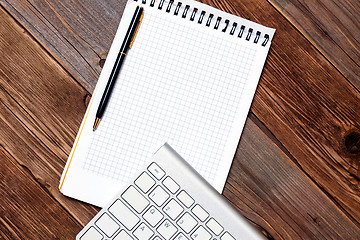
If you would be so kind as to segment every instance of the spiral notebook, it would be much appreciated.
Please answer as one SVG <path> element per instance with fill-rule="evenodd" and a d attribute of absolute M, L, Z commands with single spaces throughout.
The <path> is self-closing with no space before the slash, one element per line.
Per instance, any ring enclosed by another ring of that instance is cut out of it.
<path fill-rule="evenodd" d="M 104 206 L 125 182 L 135 174 L 158 148 L 166 142 L 172 146 L 211 184 L 220 192 L 222 192 L 262 70 L 275 30 L 224 12 L 195 1 L 134 1 L 130 0 L 127 4 L 120 24 L 95 90 L 80 128 L 60 181 L 60 189 L 63 194 L 98 206 Z M 95 114 L 134 10 L 139 4 L 144 8 L 144 16 L 135 40 L 125 60 L 100 125 L 96 131 L 92 130 Z"/>

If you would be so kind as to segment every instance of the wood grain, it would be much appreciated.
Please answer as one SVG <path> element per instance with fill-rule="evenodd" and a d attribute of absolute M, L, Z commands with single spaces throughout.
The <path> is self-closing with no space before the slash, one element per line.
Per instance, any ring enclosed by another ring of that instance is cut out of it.
<path fill-rule="evenodd" d="M 81 228 L 82 226 L 54 199 L 35 181 L 27 170 L 21 167 L 15 159 L 0 146 L 0 192 L 1 196 L 0 201 L 0 239 L 67 239 L 72 239 Z"/>
<path fill-rule="evenodd" d="M 122 0 L 100 1 L 62 0 L 43 1 L 39 0 L 36 1 L 0 0 L 1 5 L 5 7 L 32 35 L 47 51 L 51 52 L 53 57 L 58 61 L 85 87 L 91 92 L 94 88 L 101 69 L 99 62 L 109 49 L 114 36 L 124 8 L 126 1 Z"/>
<path fill-rule="evenodd" d="M 224 194 L 242 214 L 257 225 L 271 239 L 356 239 L 360 234 L 360 229 L 332 202 L 328 198 L 289 158 L 285 153 L 272 142 L 268 138 L 253 121 L 247 121 L 238 149 L 236 153 L 225 189 Z"/>
<path fill-rule="evenodd" d="M 348 80 L 360 91 L 360 1 L 356 0 L 323 0 L 311 1 L 289 0 L 270 0 L 274 7 L 294 25 Z"/>
<path fill-rule="evenodd" d="M 358 92 L 327 58 L 295 28 L 268 2 L 243 0 L 239 1 L 205 1 L 211 5 L 277 29 L 276 33 L 252 109 L 255 114 L 248 121 L 235 158 L 224 193 L 239 210 L 243 214 L 263 230 L 272 239 L 355 239 L 359 234 L 359 164 L 357 134 L 359 130 Z M 58 181 L 85 109 L 84 99 L 89 100 L 89 92 L 82 88 L 76 81 L 92 90 L 99 74 L 99 55 L 104 55 L 110 44 L 121 14 L 121 7 L 117 7 L 117 1 L 34 1 L 0 0 L 3 5 L 20 23 L 14 22 L 9 15 L 1 11 L 0 46 L 3 56 L 0 60 L 0 113 L 0 143 L 18 164 L 27 168 L 37 181 L 40 187 L 62 205 L 83 226 L 95 213 L 97 209 L 62 196 L 58 190 Z M 3 231 L 3 236 L 15 236 L 16 228 L 9 225 Z M 31 34 L 19 27 L 19 23 L 29 29 Z M 25 233 L 18 231 L 19 236 Z"/>
<path fill-rule="evenodd" d="M 355 88 L 319 54 L 315 48 L 309 46 L 305 48 L 307 40 L 303 38 L 297 38 L 297 43 L 289 30 L 280 37 L 293 44 L 285 44 L 279 41 L 274 43 L 274 49 L 280 49 L 277 53 L 269 56 L 269 68 L 264 69 L 263 79 L 253 105 L 253 111 L 290 153 L 305 172 L 328 194 L 336 200 L 356 221 L 360 223 L 360 202 L 359 175 L 358 175 L 360 156 L 359 152 L 352 154 L 346 149 L 345 141 L 347 133 L 359 131 L 360 110 L 359 105 L 360 100 L 359 91 Z M 285 65 L 281 60 L 285 58 L 290 63 L 298 63 Z"/>
<path fill-rule="evenodd" d="M 242 1 L 222 1 L 228 11 L 260 23 L 277 29 L 251 110 L 280 142 L 303 171 L 328 195 L 359 223 L 360 217 L 359 165 L 360 161 L 360 152 L 351 155 L 344 144 L 346 135 L 351 132 L 359 132 L 360 111 L 359 106 L 360 99 L 359 92 L 333 65 L 294 28 L 274 9 L 269 7 L 269 4 L 263 1 L 258 1 L 254 5 L 252 0 Z"/>
<path fill-rule="evenodd" d="M 91 2 L 74 0 L 58 1 L 36 1 L 0 0 L 3 6 L 15 16 L 43 45 L 47 49 L 88 89 L 92 91 L 96 83 L 98 74 L 101 70 L 99 63 L 109 49 L 125 4 L 124 0 L 93 1 Z M 345 77 L 360 90 L 360 73 L 359 69 L 360 55 L 360 45 L 359 2 L 355 0 L 348 1 L 342 0 L 338 1 L 330 0 L 307 1 L 293 0 L 289 1 L 271 0 L 270 3 L 280 11 L 293 26 L 306 36 L 327 59 L 338 68 Z M 266 18 L 257 13 L 256 6 L 258 1 L 248 1 L 250 5 L 246 3 L 236 10 L 230 1 L 203 1 L 201 1 L 229 12 L 235 12 L 246 18 L 255 17 L 252 13 L 256 14 L 255 20 L 260 20 L 265 25 L 274 17 Z M 285 30 L 293 27 L 287 23 L 281 29 Z M 265 7 L 271 9 L 271 4 Z"/>
<path fill-rule="evenodd" d="M 16 160 L 21 165 L 26 167 L 32 173 L 39 183 L 43 187 L 73 215 L 82 224 L 86 223 L 97 212 L 94 208 L 65 197 L 58 190 L 59 179 L 86 107 L 83 100 L 89 94 L 40 47 L 11 17 L 0 8 L 0 50 L 3 55 L 0 59 L 0 100 L 0 130 L 0 143 Z"/>

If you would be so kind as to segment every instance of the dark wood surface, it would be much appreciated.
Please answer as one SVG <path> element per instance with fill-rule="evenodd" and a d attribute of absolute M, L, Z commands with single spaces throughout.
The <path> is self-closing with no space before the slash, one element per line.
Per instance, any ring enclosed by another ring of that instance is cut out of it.
<path fill-rule="evenodd" d="M 277 29 L 223 194 L 242 214 L 270 239 L 360 239 L 360 42 L 360 3 L 356 0 L 317 0 L 311 1 L 283 0 L 205 0 L 201 2 L 231 13 Z M 74 239 L 76 234 L 100 209 L 63 196 L 58 189 L 60 176 L 113 38 L 123 10 L 124 1 L 32 0 L 0 0 L 0 160 L 0 239 Z"/>

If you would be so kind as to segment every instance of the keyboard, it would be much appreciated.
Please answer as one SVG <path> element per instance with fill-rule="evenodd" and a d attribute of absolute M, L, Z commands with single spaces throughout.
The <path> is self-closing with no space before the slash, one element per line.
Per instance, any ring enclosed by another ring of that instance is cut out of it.
<path fill-rule="evenodd" d="M 182 158 L 166 143 L 154 154 L 151 160 L 140 173 L 121 190 L 110 203 L 99 212 L 77 235 L 76 240 L 99 240 L 103 239 L 124 240 L 217 240 L 265 239 L 245 218 L 238 214 L 236 210 Z"/>

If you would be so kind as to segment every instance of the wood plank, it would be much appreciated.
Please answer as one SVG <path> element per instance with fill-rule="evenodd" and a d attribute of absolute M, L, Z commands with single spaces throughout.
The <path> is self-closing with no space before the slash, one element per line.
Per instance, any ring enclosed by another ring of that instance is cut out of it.
<path fill-rule="evenodd" d="M 28 33 L 17 24 L 4 10 L 0 7 L 0 50 L 3 55 L 0 59 L 0 113 L 0 144 L 22 165 L 29 169 L 43 187 L 47 189 L 69 212 L 73 213 L 77 220 L 83 224 L 90 220 L 95 213 L 97 209 L 65 197 L 58 190 L 59 179 L 69 153 L 86 107 L 83 101 L 90 95 L 63 69 L 30 37 Z"/>
<path fill-rule="evenodd" d="M 0 201 L 0 239 L 72 239 L 82 227 L 73 217 L 36 182 L 28 171 L 20 166 L 16 160 L 0 146 L 0 192 L 1 196 Z"/>
<path fill-rule="evenodd" d="M 315 1 L 283 0 L 270 0 L 274 7 L 279 11 L 324 55 L 359 91 L 360 89 L 360 1 L 356 0 L 319 0 Z"/>
<path fill-rule="evenodd" d="M 338 204 L 343 208 L 345 212 L 353 217 L 356 222 L 360 223 L 360 193 L 359 184 L 360 152 L 351 153 L 348 148 L 359 148 L 359 146 L 346 146 L 345 142 L 349 133 L 359 137 L 360 128 L 358 122 L 360 118 L 360 111 L 359 107 L 360 97 L 359 92 L 331 63 L 294 28 L 277 11 L 264 1 L 242 0 L 244 1 L 222 1 L 225 8 L 230 12 L 260 23 L 277 29 L 251 110 L 264 124 L 288 151 L 293 159 L 306 174 Z"/>
<path fill-rule="evenodd" d="M 225 189 L 223 193 L 232 203 L 247 219 L 256 224 L 271 239 L 356 239 L 360 234 L 360 229 L 311 181 L 283 151 L 272 142 L 268 138 L 253 121 L 247 121 L 238 149 L 235 156 Z"/>
<path fill-rule="evenodd" d="M 360 156 L 358 151 L 352 152 L 346 142 L 350 133 L 359 136 L 360 129 L 358 123 L 360 116 L 359 104 L 360 100 L 360 93 L 338 72 L 313 48 L 307 48 L 305 53 L 301 46 L 305 45 L 307 40 L 297 38 L 298 43 L 289 49 L 284 49 L 284 44 L 278 43 L 273 44 L 283 51 L 269 57 L 269 68 L 264 70 L 264 77 L 253 105 L 253 111 L 285 147 L 308 175 L 327 193 L 331 196 L 359 223 L 360 219 L 359 162 Z M 284 57 L 288 58 L 289 62 L 300 63 L 301 68 L 293 64 L 285 65 L 279 60 Z M 295 40 L 289 33 L 283 39 Z M 280 83 L 274 79 L 282 79 Z M 293 53 L 290 57 L 289 52 Z"/>
<path fill-rule="evenodd" d="M 65 1 L 61 0 L 43 1 L 0 0 L 1 5 L 7 9 L 42 45 L 46 49 L 84 86 L 92 92 L 95 86 L 99 74 L 101 70 L 100 66 L 110 46 L 122 14 L 126 1 L 113 0 L 103 1 L 89 1 L 71 0 Z"/>
<path fill-rule="evenodd" d="M 101 69 L 99 64 L 109 48 L 124 7 L 125 1 L 106 1 L 86 2 L 74 0 L 64 1 L 52 1 L 48 2 L 38 1 L 33 2 L 14 0 L 0 0 L 3 5 L 45 46 L 82 84 L 92 91 L 96 83 L 98 75 Z M 347 1 L 343 0 L 339 1 L 327 0 L 306 2 L 294 0 L 288 1 L 272 0 L 271 3 L 326 56 L 326 58 L 340 70 L 344 76 L 360 90 L 360 73 L 359 69 L 360 55 L 360 31 L 359 27 L 360 15 L 357 10 L 360 6 L 357 0 Z M 245 4 L 236 10 L 232 4 L 225 1 L 202 1 L 227 11 L 236 12 L 246 18 L 253 17 L 253 12 L 257 15 L 255 19 L 266 25 L 267 19 L 256 13 L 256 3 Z M 280 29 L 292 28 L 288 23 Z"/>
<path fill-rule="evenodd" d="M 94 89 L 98 75 L 101 70 L 99 62 L 105 58 L 120 19 L 126 0 L 117 1 L 113 0 L 87 2 L 75 0 L 61 1 L 37 1 L 33 2 L 16 0 L 0 0 L 1 4 L 16 17 L 65 67 L 91 91 Z M 332 0 L 306 1 L 290 0 L 292 1 L 270 0 L 271 4 L 275 7 L 325 55 L 342 73 L 349 80 L 360 90 L 359 72 L 360 52 L 360 27 L 359 22 L 360 15 L 356 9 L 360 9 L 359 2 L 355 0 L 347 1 L 343 0 L 337 1 Z M 253 10 L 256 14 L 256 8 L 251 8 L 247 3 L 240 9 L 234 9 L 225 1 L 201 1 L 227 11 L 237 12 L 247 18 Z M 255 7 L 256 1 L 250 3 Z M 262 21 L 266 25 L 266 18 Z M 285 28 L 292 27 L 287 24 Z"/>
<path fill-rule="evenodd" d="M 17 128 L 21 130 L 16 130 L 10 131 L 4 136 L 6 137 L 19 134 L 17 135 L 21 136 L 16 138 L 21 138 L 25 139 L 30 136 L 32 139 L 36 135 L 35 139 L 41 139 L 41 141 L 37 140 L 41 143 L 42 141 L 46 142 L 47 137 L 37 137 L 38 135 L 41 136 L 50 134 L 51 136 L 56 139 L 56 135 L 55 134 L 51 134 L 52 133 L 50 132 L 55 130 L 48 131 L 50 130 L 41 130 L 44 126 L 45 125 L 50 125 L 54 123 L 46 124 L 44 124 L 40 127 L 37 126 L 32 119 L 32 118 L 36 118 L 37 122 L 38 121 L 37 116 L 38 114 L 36 109 L 32 109 L 29 111 L 30 112 L 17 110 L 15 115 L 21 116 L 22 120 L 20 124 L 13 124 L 12 121 L 17 121 L 17 119 L 15 118 L 11 118 L 7 121 L 7 125 L 0 128 L 8 128 L 10 125 L 13 129 Z M 302 234 L 297 232 L 299 231 L 312 232 L 315 230 L 310 230 L 308 229 L 318 228 L 315 221 L 311 222 L 311 221 L 307 222 L 306 226 L 301 226 L 301 227 L 297 227 L 296 231 L 292 230 L 292 226 L 288 225 L 280 226 L 279 227 L 277 221 L 282 218 L 283 214 L 289 214 L 289 218 L 294 217 L 296 217 L 296 213 L 295 215 L 291 215 L 291 211 L 285 211 L 287 208 L 285 205 L 284 207 L 283 207 L 285 210 L 279 213 L 278 212 L 279 216 L 275 218 L 268 217 L 264 222 L 264 226 L 263 224 L 261 224 L 267 231 L 272 233 L 273 236 L 278 236 L 278 238 L 286 238 L 287 235 L 290 235 L 296 237 L 296 236 Z M 272 198 L 268 197 L 264 195 L 263 191 L 261 191 L 257 190 L 253 192 L 260 197 L 258 198 L 264 199 L 265 205 L 267 202 L 270 206 L 267 207 L 263 205 L 261 201 L 259 202 L 255 202 L 256 204 L 251 205 L 252 202 L 251 202 L 247 196 L 242 196 L 240 200 L 247 204 L 251 206 L 251 208 L 247 208 L 246 206 L 242 206 L 241 209 L 245 209 L 241 211 L 246 214 L 248 212 L 247 216 L 251 220 L 258 223 L 259 221 L 260 223 L 259 218 L 261 218 L 262 214 L 258 216 L 253 215 L 253 210 L 256 214 L 258 212 L 265 211 L 272 208 Z M 29 110 L 31 103 L 31 97 L 21 95 L 17 97 L 13 107 L 8 107 L 12 105 L 7 103 L 7 107 L 11 109 L 16 109 L 20 107 L 16 105 L 25 105 L 27 110 L 28 108 Z M 239 181 L 235 180 L 242 176 L 241 175 L 243 171 L 239 171 L 241 172 L 235 172 L 234 177 L 229 179 L 230 182 L 228 183 L 227 188 L 231 191 L 233 191 L 232 186 L 234 183 L 232 182 L 237 182 L 235 183 L 241 182 L 241 177 Z M 74 93 L 69 90 L 68 95 L 74 96 L 77 100 L 74 101 L 74 105 L 76 103 L 80 105 L 83 104 L 82 99 L 82 98 L 87 95 L 80 92 L 81 93 Z M 255 147 L 251 147 L 252 145 L 245 145 L 245 149 L 251 149 L 247 151 L 251 151 L 251 155 L 256 156 L 261 148 L 261 143 L 260 145 Z M 57 190 L 57 181 L 50 181 L 48 180 L 47 184 L 48 184 L 47 188 L 52 188 L 53 190 Z M 281 198 L 279 196 L 277 200 L 284 202 L 289 201 L 286 199 L 293 200 L 292 198 L 288 196 L 289 194 L 290 193 L 286 194 L 283 194 Z M 251 133 L 252 137 L 256 139 L 259 134 L 261 134 L 260 130 L 256 128 L 255 128 L 250 131 L 252 132 Z M 291 186 L 293 184 L 292 179 L 289 179 L 285 178 L 289 175 L 283 175 L 285 176 L 284 179 L 280 179 L 279 182 L 281 183 L 284 181 Z M 256 161 L 259 161 L 257 165 L 261 165 L 263 161 L 271 161 L 267 159 L 271 156 L 265 156 L 267 157 L 261 158 L 260 158 Z M 72 124 L 68 123 L 66 127 L 73 129 L 76 133 L 77 129 L 78 124 L 75 128 Z M 82 215 L 77 212 L 76 211 L 73 215 L 78 216 L 79 219 L 85 218 L 87 217 L 83 215 Z M 301 199 L 300 204 L 298 201 L 297 206 L 297 207 L 302 208 L 302 206 L 301 202 L 306 202 L 309 200 L 305 199 Z M 18 149 L 13 146 L 9 147 L 10 148 L 11 148 L 13 152 L 17 152 L 17 150 L 26 150 L 26 148 L 22 149 Z M 30 163 L 31 167 L 36 175 L 37 169 L 31 165 L 35 165 L 35 163 Z M 274 147 L 269 147 L 269 149 L 267 149 L 267 152 L 275 152 L 277 151 L 272 148 Z M 15 140 L 7 144 L 12 145 L 20 144 Z M 298 220 L 294 223 L 290 223 L 296 225 L 300 223 L 302 219 L 296 218 Z M 68 149 L 70 148 L 71 144 L 67 146 L 64 143 L 63 149 Z M 20 157 L 20 160 L 22 156 L 24 158 L 22 159 L 27 159 L 26 154 L 22 155 L 18 153 Z M 325 235 L 327 234 L 330 235 L 330 233 L 326 233 L 326 230 L 325 232 L 323 231 L 317 230 L 314 232 L 318 231 Z M 81 119 L 83 113 L 80 113 L 78 118 L 74 115 L 75 119 Z M 37 174 L 37 176 L 41 176 L 42 177 L 38 179 L 43 179 L 44 172 L 41 172 L 41 174 Z M 46 154 L 41 153 L 40 155 L 42 155 L 42 159 L 40 160 L 47 158 Z M 260 139 L 264 141 L 266 142 L 264 143 L 269 143 L 269 139 L 263 138 L 265 139 Z M 45 116 L 45 122 L 52 121 L 54 121 L 46 119 L 50 116 Z M 329 199 L 323 198 L 316 198 L 322 200 L 326 199 L 325 200 L 325 202 L 329 201 Z M 29 141 L 24 145 L 29 144 L 31 147 L 32 143 L 33 142 Z M 252 164 L 253 159 L 248 159 L 249 164 Z M 241 185 L 237 185 L 236 188 L 242 190 Z M 71 133 L 69 138 L 74 138 L 74 134 Z M 65 161 L 66 157 L 61 156 L 61 160 Z M 70 114 L 70 118 L 73 118 L 71 110 L 68 114 Z M 232 201 L 238 203 L 239 200 L 236 197 L 236 199 Z M 336 215 L 341 217 L 337 217 L 339 218 L 343 217 L 341 214 L 337 213 Z M 345 219 L 344 221 L 347 225 L 348 221 L 345 216 Z M 34 157 L 32 153 L 30 154 L 31 158 L 36 158 L 36 156 Z M 350 225 L 349 229 L 351 229 L 353 234 L 353 227 Z M 21 73 L 20 76 L 19 76 L 14 79 L 21 79 Z M 22 98 L 26 98 L 24 102 L 20 101 Z M 29 113 L 33 116 L 31 117 L 26 117 Z M 40 71 L 38 70 L 34 70 L 40 72 L 40 76 L 41 75 L 43 70 Z M 276 156 L 272 156 L 275 160 L 278 156 L 274 154 Z M 322 204 L 322 202 L 317 202 L 313 204 Z M 46 113 L 50 115 L 55 113 L 47 112 Z M 21 144 L 24 143 L 24 139 L 20 141 Z M 238 168 L 235 164 L 235 168 L 232 172 Z M 231 195 L 224 193 L 229 197 L 231 197 Z M 57 72 L 53 74 L 56 76 L 58 74 Z M 12 84 L 9 88 L 9 89 L 13 88 Z M 63 122 L 67 122 L 66 117 Z M 52 146 L 51 146 L 51 149 L 57 148 Z M 303 191 L 299 193 L 306 193 L 306 191 Z M 57 80 L 64 81 L 64 79 L 63 79 L 59 79 Z M 282 171 L 282 169 L 279 169 L 280 174 Z M 261 185 L 260 183 L 256 182 L 255 181 L 256 184 Z M 289 161 L 289 159 L 285 159 L 284 161 Z M 272 173 L 276 176 L 279 174 Z M 295 191 L 298 189 L 291 189 L 292 191 L 295 190 Z M 61 90 L 63 86 L 57 90 Z M 51 150 L 54 151 L 61 151 L 59 150 Z M 84 219 L 85 223 L 88 220 Z M 81 108 L 84 110 L 83 106 L 79 108 Z M 45 113 L 41 112 L 43 113 L 39 113 L 40 115 Z M 311 190 L 313 191 L 317 191 L 315 187 L 315 190 Z M 281 208 L 279 206 L 276 210 Z M 304 230 L 300 230 L 302 229 L 302 227 L 304 227 Z M 57 155 L 58 153 L 54 154 L 51 155 Z M 11 68 L 7 70 L 11 71 Z M 64 74 L 60 74 L 61 77 Z M 58 105 L 62 105 L 59 102 Z M 60 116 L 56 116 L 57 119 Z M 59 194 L 55 192 L 55 194 L 53 195 Z M 298 194 L 299 197 L 302 194 Z M 331 227 L 327 227 L 325 228 L 330 228 L 331 230 Z M 49 71 L 48 69 L 44 72 Z M 49 104 L 49 106 L 54 103 Z M 23 116 L 21 114 L 25 115 L 25 117 Z M 58 196 L 55 197 L 58 199 Z M 327 223 L 324 224 L 327 226 Z M 27 62 L 25 61 L 23 60 L 23 62 Z M 63 151 L 67 151 L 69 150 L 65 150 Z M 28 164 L 26 160 L 26 164 Z M 32 68 L 36 69 L 35 67 Z M 81 97 L 77 96 L 80 95 Z M 248 127 L 247 125 L 246 130 Z M 50 178 L 47 179 L 51 179 L 51 176 Z M 337 221 L 341 222 L 340 220 Z M 8 81 L 10 81 L 9 78 Z M 69 84 L 68 81 L 67 84 Z M 19 131 L 19 133 L 16 132 Z M 294 174 L 297 175 L 297 173 Z M 251 192 L 250 189 L 249 192 Z M 15 92 L 17 91 L 12 91 Z M 1 98 L 2 100 L 2 95 Z M 55 96 L 54 99 L 56 98 Z M 49 117 L 52 118 L 54 117 Z M 59 140 L 62 141 L 64 140 Z"/>

